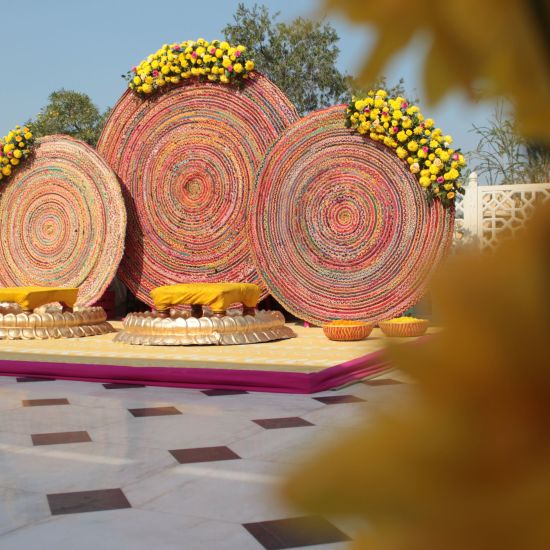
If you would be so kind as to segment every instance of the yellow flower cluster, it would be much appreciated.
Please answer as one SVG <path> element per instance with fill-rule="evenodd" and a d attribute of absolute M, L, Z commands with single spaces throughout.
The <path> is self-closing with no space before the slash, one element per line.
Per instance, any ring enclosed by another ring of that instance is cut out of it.
<path fill-rule="evenodd" d="M 424 322 L 424 320 L 408 316 L 401 316 L 403 317 L 394 318 L 384 322 L 388 323 L 397 324 L 408 324 L 420 322 Z"/>
<path fill-rule="evenodd" d="M 164 45 L 155 53 L 149 56 L 124 76 L 129 81 L 129 88 L 143 95 L 149 95 L 168 85 L 178 84 L 188 79 L 197 78 L 206 81 L 217 82 L 242 86 L 255 66 L 254 61 L 249 57 L 246 47 L 241 45 L 233 46 L 225 41 L 214 40 L 210 42 L 200 38 L 195 41 L 186 41 L 169 45 Z"/>
<path fill-rule="evenodd" d="M 8 178 L 17 170 L 21 163 L 25 161 L 31 153 L 34 143 L 34 136 L 29 127 L 23 127 L 17 126 L 0 140 L 0 180 L 4 180 Z"/>
<path fill-rule="evenodd" d="M 334 320 L 326 323 L 325 326 L 367 326 L 370 324 L 369 323 L 361 321 L 349 320 Z"/>
<path fill-rule="evenodd" d="M 360 133 L 393 149 L 399 158 L 408 163 L 410 172 L 414 174 L 422 187 L 426 190 L 429 200 L 439 199 L 445 207 L 453 206 L 456 194 L 464 194 L 461 178 L 461 172 L 466 163 L 460 149 L 453 149 L 451 136 L 443 134 L 440 128 L 435 127 L 434 120 L 423 116 L 418 106 L 412 105 L 403 97 L 390 98 L 385 90 L 368 91 L 368 96 L 364 98 L 353 98 L 346 111 L 346 127 L 355 129 Z"/>

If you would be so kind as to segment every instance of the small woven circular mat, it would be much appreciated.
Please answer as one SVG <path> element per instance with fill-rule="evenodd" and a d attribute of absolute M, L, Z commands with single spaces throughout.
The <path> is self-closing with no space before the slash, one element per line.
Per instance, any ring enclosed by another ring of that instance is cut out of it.
<path fill-rule="evenodd" d="M 47 136 L 37 140 L 35 153 L 2 189 L 0 196 L 0 286 L 32 286 L 79 287 L 78 305 L 91 305 L 100 298 L 114 277 L 123 252 L 126 223 L 126 214 L 120 186 L 114 173 L 98 154 L 86 144 L 67 136 Z"/>
<path fill-rule="evenodd" d="M 310 114 L 288 128 L 270 150 L 259 172 L 251 228 L 251 237 L 256 265 L 267 288 L 282 305 L 298 317 L 316 324 L 335 319 L 381 320 L 401 314 L 422 296 L 427 277 L 448 249 L 452 237 L 453 213 L 436 203 L 430 206 L 421 187 L 404 162 L 398 159 L 394 151 L 352 132 L 344 127 L 344 107 L 338 106 Z"/>
<path fill-rule="evenodd" d="M 157 286 L 175 283 L 198 282 L 240 282 L 261 283 L 252 261 L 247 235 L 249 215 L 256 172 L 269 146 L 288 125 L 298 119 L 295 108 L 280 90 L 266 78 L 256 72 L 241 92 L 234 87 L 211 83 L 187 83 L 145 101 L 128 90 L 114 107 L 97 148 L 117 174 L 123 186 L 128 212 L 128 228 L 125 253 L 119 272 L 120 279 L 143 301 L 151 305 L 150 291 Z"/>

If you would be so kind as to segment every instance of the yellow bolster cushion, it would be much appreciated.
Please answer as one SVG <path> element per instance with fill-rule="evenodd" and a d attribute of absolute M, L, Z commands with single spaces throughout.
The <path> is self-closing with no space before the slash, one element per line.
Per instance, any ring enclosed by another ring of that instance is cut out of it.
<path fill-rule="evenodd" d="M 34 287 L 8 287 L 4 288 L 0 288 L 0 302 L 14 302 L 20 305 L 23 310 L 33 310 L 38 307 L 54 302 L 59 302 L 71 308 L 73 307 L 77 300 L 78 294 L 78 288 Z"/>
<path fill-rule="evenodd" d="M 261 292 L 259 286 L 249 283 L 190 283 L 164 286 L 153 289 L 150 294 L 155 306 L 158 311 L 167 311 L 171 306 L 182 305 L 209 305 L 215 313 L 227 310 L 231 304 L 241 303 L 246 307 L 255 307 L 259 300 Z"/>

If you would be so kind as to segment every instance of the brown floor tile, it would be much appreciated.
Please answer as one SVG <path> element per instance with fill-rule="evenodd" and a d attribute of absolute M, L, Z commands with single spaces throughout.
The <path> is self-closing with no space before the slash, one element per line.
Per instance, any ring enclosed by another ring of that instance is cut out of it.
<path fill-rule="evenodd" d="M 59 432 L 36 434 L 32 434 L 31 437 L 34 446 L 45 445 L 63 444 L 74 443 L 88 442 L 92 441 L 89 435 L 86 431 L 76 431 L 72 432 Z"/>
<path fill-rule="evenodd" d="M 176 408 L 172 406 L 167 407 L 157 407 L 147 408 L 127 409 L 134 417 L 151 417 L 155 416 L 178 415 L 183 414 Z"/>
<path fill-rule="evenodd" d="M 146 386 L 142 384 L 138 384 L 116 383 L 107 383 L 102 385 L 105 387 L 103 388 L 108 389 L 122 389 L 141 388 L 146 387 Z"/>
<path fill-rule="evenodd" d="M 252 421 L 266 429 L 272 429 L 287 428 L 300 427 L 311 426 L 315 425 L 306 420 L 299 417 L 287 417 L 283 418 L 257 419 Z"/>
<path fill-rule="evenodd" d="M 279 520 L 242 524 L 244 528 L 267 550 L 282 550 L 292 548 L 350 541 L 350 538 L 322 517 L 299 517 Z"/>
<path fill-rule="evenodd" d="M 24 407 L 39 406 L 63 405 L 69 405 L 69 401 L 65 398 L 55 398 L 51 399 L 39 399 L 23 400 L 22 403 Z"/>
<path fill-rule="evenodd" d="M 121 489 L 111 489 L 52 494 L 46 496 L 48 501 L 52 515 L 57 515 L 117 509 L 127 508 L 131 508 L 131 506 Z"/>
<path fill-rule="evenodd" d="M 213 389 L 209 390 L 203 390 L 202 393 L 208 396 L 222 396 L 235 395 L 248 394 L 249 392 L 243 390 L 217 389 Z"/>
<path fill-rule="evenodd" d="M 229 448 L 225 446 L 219 446 L 215 447 L 191 448 L 186 449 L 172 450 L 169 451 L 176 460 L 181 464 L 218 461 L 238 459 L 242 458 Z"/>
<path fill-rule="evenodd" d="M 18 377 L 17 376 L 16 381 L 20 383 L 29 382 L 54 381 L 56 380 L 54 378 L 36 377 Z"/>
<path fill-rule="evenodd" d="M 331 396 L 315 397 L 314 399 L 322 403 L 329 405 L 338 404 L 351 403 L 364 402 L 365 400 L 352 395 L 334 395 L 336 396 Z"/>

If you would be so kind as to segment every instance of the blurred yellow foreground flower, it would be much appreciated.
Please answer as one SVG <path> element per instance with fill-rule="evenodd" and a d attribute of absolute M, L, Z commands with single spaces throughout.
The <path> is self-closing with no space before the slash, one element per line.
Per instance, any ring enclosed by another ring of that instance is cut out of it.
<path fill-rule="evenodd" d="M 327 7 L 343 14 L 357 23 L 373 25 L 378 33 L 378 40 L 373 52 L 365 62 L 359 79 L 366 83 L 374 82 L 381 75 L 386 64 L 420 32 L 426 33 L 431 39 L 431 45 L 424 66 L 424 81 L 430 102 L 438 102 L 448 90 L 460 87 L 473 94 L 476 89 L 482 87 L 490 94 L 509 96 L 516 106 L 517 118 L 527 136 L 550 141 L 550 111 L 548 104 L 550 93 L 550 0 L 457 0 L 448 2 L 393 0 L 382 1 L 362 0 L 325 0 Z"/>
<path fill-rule="evenodd" d="M 494 256 L 473 256 L 460 259 L 439 276 L 440 288 L 435 290 L 436 300 L 440 305 L 446 330 L 430 343 L 414 349 L 395 347 L 392 352 L 398 365 L 417 380 L 415 400 L 402 405 L 391 417 L 383 417 L 343 441 L 298 472 L 287 484 L 284 492 L 295 503 L 313 513 L 362 516 L 367 526 L 354 547 L 377 550 L 549 550 L 550 541 L 550 210 L 545 208 L 518 239 L 504 243 Z"/>

